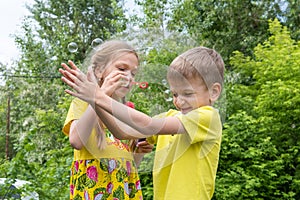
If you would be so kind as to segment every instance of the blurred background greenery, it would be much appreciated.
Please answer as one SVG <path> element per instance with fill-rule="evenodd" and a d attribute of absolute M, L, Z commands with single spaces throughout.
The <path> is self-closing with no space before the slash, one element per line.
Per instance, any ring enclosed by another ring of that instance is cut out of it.
<path fill-rule="evenodd" d="M 69 170 L 73 156 L 67 137 L 61 131 L 72 97 L 64 93 L 65 86 L 60 79 L 58 71 L 60 64 L 70 59 L 85 70 L 85 61 L 93 47 L 91 42 L 98 38 L 104 40 L 116 38 L 125 40 L 135 46 L 141 56 L 141 63 L 137 81 L 149 81 L 149 87 L 145 90 L 135 87 L 126 99 L 134 102 L 137 110 L 153 115 L 173 107 L 165 77 L 167 67 L 176 56 L 189 48 L 201 45 L 216 49 L 223 57 L 226 64 L 225 87 L 221 100 L 216 104 L 222 115 L 224 130 L 215 190 L 213 199 L 300 199 L 300 168 L 299 164 L 300 136 L 300 13 L 299 0 L 262 0 L 258 1 L 234 0 L 204 0 L 200 1 L 184 0 L 135 0 L 132 7 L 125 6 L 124 1 L 114 0 L 101 1 L 89 0 L 35 0 L 34 4 L 27 7 L 31 14 L 25 18 L 21 28 L 21 32 L 15 35 L 15 41 L 21 53 L 20 58 L 10 65 L 0 62 L 0 100 L 0 177 L 26 180 L 32 182 L 31 190 L 38 192 L 40 199 L 69 199 Z M 146 156 L 141 164 L 140 169 L 144 199 L 149 200 L 153 198 L 151 166 L 153 159 L 153 153 Z M 67 47 L 71 42 L 76 43 L 75 50 Z"/>

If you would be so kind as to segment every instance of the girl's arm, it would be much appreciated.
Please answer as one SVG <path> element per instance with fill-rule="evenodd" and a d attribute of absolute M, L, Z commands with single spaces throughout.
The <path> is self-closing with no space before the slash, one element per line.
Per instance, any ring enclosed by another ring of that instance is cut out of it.
<path fill-rule="evenodd" d="M 139 132 L 144 134 L 148 136 L 158 134 L 171 134 L 184 133 L 186 132 L 183 126 L 178 118 L 174 117 L 159 118 L 159 119 L 152 118 L 147 115 L 136 110 L 130 108 L 116 101 L 110 97 L 106 95 L 102 88 L 101 90 L 98 85 L 92 82 L 90 77 L 92 72 L 88 71 L 88 77 L 77 69 L 66 69 L 64 70 L 60 69 L 61 74 L 63 75 L 62 80 L 76 91 L 64 90 L 69 94 L 77 97 L 83 100 L 88 102 L 95 110 L 98 115 L 101 111 L 103 109 L 115 117 L 129 126 L 135 129 Z"/>
<path fill-rule="evenodd" d="M 149 143 L 145 140 L 143 141 L 141 141 L 137 142 L 137 146 L 134 152 L 133 157 L 134 155 L 134 160 L 137 166 L 138 167 L 141 162 L 143 158 L 146 153 L 150 153 L 152 150 L 154 146 L 155 145 L 153 145 Z"/>
<path fill-rule="evenodd" d="M 72 147 L 78 150 L 82 149 L 83 145 L 84 147 L 87 141 L 92 131 L 92 128 L 95 127 L 95 126 L 97 122 L 97 116 L 95 112 L 91 106 L 88 106 L 87 110 L 84 113 L 78 120 L 75 120 L 71 123 L 69 137 L 69 141 Z"/>

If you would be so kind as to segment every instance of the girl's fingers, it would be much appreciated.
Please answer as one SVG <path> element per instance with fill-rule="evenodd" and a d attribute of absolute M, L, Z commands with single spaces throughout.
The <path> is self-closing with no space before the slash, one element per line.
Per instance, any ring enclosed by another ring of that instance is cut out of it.
<path fill-rule="evenodd" d="M 122 71 L 113 71 L 115 72 L 111 72 L 105 79 L 117 81 L 121 78 L 125 78 L 129 79 L 127 77 L 127 73 Z"/>
<path fill-rule="evenodd" d="M 151 149 L 152 150 L 153 149 L 153 145 L 148 143 L 149 142 L 143 141 L 141 143 L 140 141 L 137 145 L 138 147 L 142 149 L 146 149 L 150 150 Z"/>
<path fill-rule="evenodd" d="M 127 76 L 126 76 L 122 74 L 116 74 L 112 76 L 107 76 L 105 79 L 103 84 L 106 83 L 109 85 L 112 85 L 116 83 L 118 87 L 119 86 L 120 86 L 124 84 L 123 82 L 129 81 Z M 123 79 L 124 79 L 124 81 L 119 81 Z"/>

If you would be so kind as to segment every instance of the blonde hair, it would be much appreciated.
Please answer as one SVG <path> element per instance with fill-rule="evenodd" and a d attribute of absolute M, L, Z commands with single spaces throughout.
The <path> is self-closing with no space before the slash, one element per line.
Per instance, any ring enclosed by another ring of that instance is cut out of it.
<path fill-rule="evenodd" d="M 183 53 L 174 59 L 170 66 L 168 70 L 167 77 L 168 79 L 178 77 L 178 75 L 182 76 L 187 79 L 191 78 L 200 77 L 205 83 L 208 89 L 213 83 L 220 83 L 222 87 L 224 80 L 224 68 L 225 68 L 223 60 L 219 53 L 212 49 L 205 47 L 195 47 Z"/>
<path fill-rule="evenodd" d="M 109 65 L 123 55 L 129 53 L 133 53 L 138 59 L 138 56 L 134 48 L 124 41 L 118 40 L 108 40 L 97 47 L 95 51 L 93 52 L 92 53 L 89 66 L 93 69 L 94 74 L 97 79 L 96 74 L 100 72 L 105 72 L 105 71 L 109 66 Z M 99 117 L 98 123 L 96 126 L 96 138 L 98 142 L 97 144 L 99 149 L 105 149 L 107 145 L 106 141 L 106 137 L 105 128 L 103 123 Z M 101 86 L 103 82 L 103 78 L 99 81 L 99 85 Z"/>

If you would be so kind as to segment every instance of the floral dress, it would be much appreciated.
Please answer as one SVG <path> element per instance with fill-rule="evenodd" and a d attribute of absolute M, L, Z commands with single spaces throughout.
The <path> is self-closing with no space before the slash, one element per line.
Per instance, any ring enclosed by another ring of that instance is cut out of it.
<path fill-rule="evenodd" d="M 70 178 L 70 200 L 107 200 L 139 200 L 143 199 L 140 182 L 134 160 L 127 141 L 122 141 L 117 139 L 111 135 L 107 128 L 105 129 L 107 146 L 105 149 L 99 150 L 95 137 L 95 131 L 93 130 L 87 144 L 80 150 L 74 149 L 74 161 L 72 162 Z M 64 134 L 68 134 L 71 122 L 79 116 L 74 116 L 74 108 L 76 108 L 77 113 L 81 110 L 85 110 L 83 106 L 86 106 L 85 102 L 75 99 L 71 104 L 63 130 Z"/>

